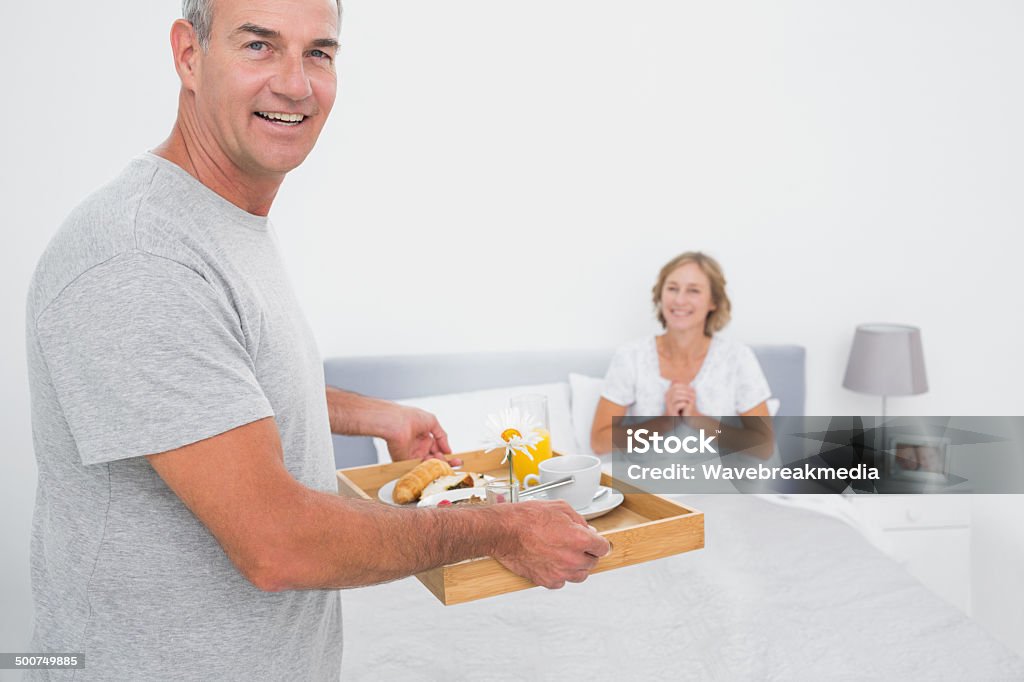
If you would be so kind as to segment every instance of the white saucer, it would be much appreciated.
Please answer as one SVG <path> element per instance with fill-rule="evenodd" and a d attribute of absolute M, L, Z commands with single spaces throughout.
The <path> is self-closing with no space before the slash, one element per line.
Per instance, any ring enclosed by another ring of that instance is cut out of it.
<path fill-rule="evenodd" d="M 624 502 L 624 494 L 611 487 L 608 492 L 589 505 L 578 512 L 585 520 L 590 520 L 604 515 L 610 512 L 619 506 Z M 599 490 L 607 487 L 602 485 Z"/>
<path fill-rule="evenodd" d="M 604 486 L 600 486 L 598 490 L 605 489 L 609 491 L 586 507 L 576 511 L 586 520 L 590 520 L 604 515 L 610 512 L 619 506 L 624 502 L 624 495 L 615 489 Z M 536 498 L 551 499 L 547 495 L 547 491 L 543 491 L 537 494 Z"/>

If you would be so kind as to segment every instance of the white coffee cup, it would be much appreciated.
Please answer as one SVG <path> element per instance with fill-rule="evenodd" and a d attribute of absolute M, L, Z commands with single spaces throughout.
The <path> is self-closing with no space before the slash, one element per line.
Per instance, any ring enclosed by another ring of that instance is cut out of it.
<path fill-rule="evenodd" d="M 570 475 L 576 479 L 573 483 L 556 487 L 544 492 L 550 499 L 564 499 L 576 510 L 580 510 L 590 505 L 600 485 L 601 471 L 601 461 L 598 457 L 590 455 L 565 455 L 541 461 L 538 467 L 540 475 L 530 474 L 525 477 L 524 483 L 528 486 L 539 481 L 541 484 L 555 481 Z"/>

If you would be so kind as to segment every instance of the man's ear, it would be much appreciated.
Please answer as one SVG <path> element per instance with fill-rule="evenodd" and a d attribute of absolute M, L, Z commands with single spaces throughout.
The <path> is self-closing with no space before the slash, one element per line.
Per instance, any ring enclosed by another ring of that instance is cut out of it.
<path fill-rule="evenodd" d="M 175 67 L 184 88 L 194 92 L 199 56 L 202 51 L 191 23 L 184 19 L 178 19 L 171 25 L 170 40 Z"/>

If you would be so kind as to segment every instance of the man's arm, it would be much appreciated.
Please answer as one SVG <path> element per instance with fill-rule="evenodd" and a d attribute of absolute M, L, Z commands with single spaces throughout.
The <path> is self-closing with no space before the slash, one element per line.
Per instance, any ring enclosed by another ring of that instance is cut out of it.
<path fill-rule="evenodd" d="M 410 575 L 435 566 L 489 554 L 517 573 L 545 587 L 559 588 L 567 581 L 582 582 L 599 557 L 607 553 L 608 545 L 565 503 L 539 502 L 460 509 L 399 509 L 371 502 L 349 500 L 303 487 L 286 471 L 275 421 L 269 417 L 176 450 L 147 457 L 160 476 L 216 538 L 230 559 L 245 577 L 261 590 L 340 588 L 367 585 Z"/>
<path fill-rule="evenodd" d="M 412 407 L 402 406 L 392 402 L 364 396 L 328 386 L 326 392 L 331 430 L 335 434 L 379 437 L 385 440 L 393 460 L 438 458 L 451 453 L 446 434 L 433 414 Z"/>

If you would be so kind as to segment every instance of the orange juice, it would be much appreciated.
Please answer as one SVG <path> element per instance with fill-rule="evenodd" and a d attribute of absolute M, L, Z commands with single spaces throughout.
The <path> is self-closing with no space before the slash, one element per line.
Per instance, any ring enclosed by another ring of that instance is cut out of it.
<path fill-rule="evenodd" d="M 517 452 L 513 454 L 513 470 L 516 477 L 522 485 L 525 478 L 528 474 L 539 475 L 538 465 L 542 461 L 548 459 L 552 456 L 551 436 L 548 429 L 539 428 L 534 431 L 543 437 L 534 447 L 528 448 L 533 458 L 532 462 L 525 454 Z"/>

